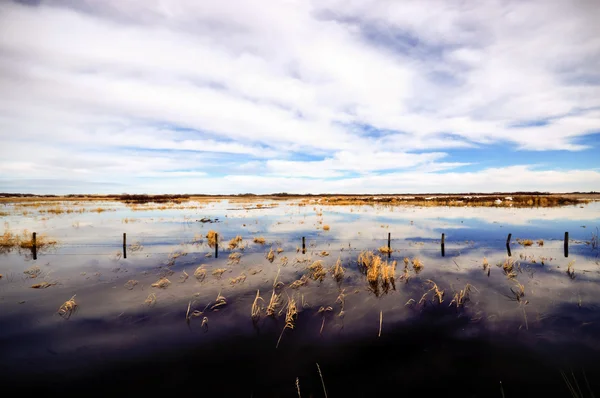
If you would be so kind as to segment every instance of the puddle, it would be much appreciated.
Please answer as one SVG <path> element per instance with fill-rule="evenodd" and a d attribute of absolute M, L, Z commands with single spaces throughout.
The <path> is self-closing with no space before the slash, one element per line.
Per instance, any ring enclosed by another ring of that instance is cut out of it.
<path fill-rule="evenodd" d="M 600 256 L 591 239 L 600 223 L 600 203 L 556 208 L 472 208 L 356 206 L 298 206 L 292 201 L 245 203 L 222 201 L 185 204 L 185 208 L 140 211 L 116 202 L 84 202 L 76 208 L 107 210 L 100 212 L 14 214 L 3 217 L 5 227 L 18 234 L 25 230 L 58 240 L 55 246 L 37 250 L 36 261 L 27 248 L 0 254 L 0 340 L 2 355 L 0 374 L 7 380 L 26 381 L 32 387 L 72 390 L 88 386 L 109 392 L 194 391 L 222 396 L 297 396 L 296 377 L 303 396 L 324 396 L 323 383 L 329 396 L 368 396 L 397 390 L 397 394 L 422 395 L 434 392 L 452 396 L 502 396 L 500 382 L 505 396 L 570 395 L 562 370 L 572 385 L 576 380 L 584 396 L 599 392 L 600 314 L 599 309 Z M 394 283 L 385 290 L 379 281 L 376 295 L 357 263 L 359 252 L 387 246 L 390 233 L 392 253 L 380 255 L 389 264 L 397 260 Z M 320 259 L 326 273 L 322 281 L 301 279 L 309 266 Z M 77 307 L 68 320 L 56 314 L 60 306 L 74 295 Z M 272 318 L 265 314 L 275 286 L 281 300 Z M 205 237 L 210 229 L 220 236 L 218 259 Z M 298 313 L 285 330 L 287 303 L 293 298 Z M 511 233 L 512 276 L 503 266 L 508 258 L 506 240 Z M 332 269 L 339 258 L 345 271 L 340 283 L 334 279 Z M 253 321 L 250 313 L 259 290 L 260 318 Z M 242 235 L 241 249 L 229 250 L 228 241 Z M 151 287 L 163 278 L 172 282 L 165 288 Z M 568 258 L 564 250 L 564 232 L 569 232 Z M 413 267 L 414 258 L 424 265 L 418 274 Z M 524 247 L 516 239 L 531 239 L 532 246 Z M 440 304 L 432 283 L 444 294 Z M 441 233 L 445 234 L 444 257 L 441 251 Z M 44 282 L 51 286 L 35 289 L 30 286 Z M 3 211 L 13 214 L 16 210 L 5 204 Z M 409 259 L 406 283 L 404 259 Z M 123 253 L 123 232 L 128 242 Z M 296 289 L 289 286 L 296 281 L 302 281 Z M 253 243 L 260 236 L 266 244 Z M 273 262 L 266 258 L 272 248 Z M 463 294 L 469 284 L 468 301 Z"/>

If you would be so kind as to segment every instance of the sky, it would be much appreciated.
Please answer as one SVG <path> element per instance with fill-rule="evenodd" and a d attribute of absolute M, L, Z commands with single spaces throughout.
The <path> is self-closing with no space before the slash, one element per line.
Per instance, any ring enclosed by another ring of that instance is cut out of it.
<path fill-rule="evenodd" d="M 600 191 L 600 6 L 597 0 L 554 1 L 266 0 L 199 1 L 195 0 L 24 0 L 0 2 L 0 192 L 23 192 L 43 194 L 90 193 L 399 193 L 533 191 Z"/>

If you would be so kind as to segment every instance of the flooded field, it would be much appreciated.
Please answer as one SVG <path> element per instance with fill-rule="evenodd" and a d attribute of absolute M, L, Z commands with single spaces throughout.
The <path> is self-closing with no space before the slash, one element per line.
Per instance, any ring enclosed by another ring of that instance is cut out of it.
<path fill-rule="evenodd" d="M 4 243 L 0 257 L 0 378 L 11 383 L 26 383 L 28 391 L 80 393 L 82 388 L 137 394 L 152 392 L 192 392 L 214 396 L 373 396 L 379 394 L 501 397 L 536 396 L 591 396 L 600 393 L 600 266 L 598 239 L 600 201 L 557 207 L 461 207 L 362 205 L 327 205 L 298 200 L 262 200 L 254 202 L 223 199 L 161 204 L 127 204 L 116 201 L 6 202 L 0 208 L 4 225 Z M 33 231 L 36 235 L 35 251 L 32 246 Z"/>

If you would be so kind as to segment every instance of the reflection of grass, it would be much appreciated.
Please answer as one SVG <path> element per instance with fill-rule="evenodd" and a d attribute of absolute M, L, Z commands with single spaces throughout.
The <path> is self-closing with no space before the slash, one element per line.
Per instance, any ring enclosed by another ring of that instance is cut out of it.
<path fill-rule="evenodd" d="M 570 278 L 573 279 L 575 278 L 575 271 L 574 266 L 575 260 L 573 260 L 569 262 L 567 266 L 567 273 Z"/>

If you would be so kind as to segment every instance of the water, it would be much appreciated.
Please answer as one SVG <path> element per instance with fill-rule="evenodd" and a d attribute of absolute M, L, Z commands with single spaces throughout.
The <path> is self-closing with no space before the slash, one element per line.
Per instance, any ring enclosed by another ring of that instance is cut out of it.
<path fill-rule="evenodd" d="M 69 393 L 90 384 L 107 391 L 194 391 L 223 396 L 297 396 L 295 381 L 298 376 L 303 396 L 324 396 L 315 363 L 320 365 L 329 396 L 366 396 L 385 391 L 422 395 L 434 391 L 448 395 L 500 396 L 500 380 L 506 396 L 537 395 L 544 391 L 561 396 L 570 395 L 559 371 L 563 370 L 579 382 L 585 396 L 589 395 L 583 375 L 598 394 L 599 311 L 597 290 L 600 277 L 599 253 L 588 244 L 600 223 L 600 203 L 559 208 L 520 209 L 351 206 L 299 206 L 292 201 L 262 202 L 263 209 L 248 203 L 223 201 L 219 202 L 188 202 L 174 209 L 137 211 L 116 202 L 78 204 L 87 210 L 103 207 L 109 211 L 50 215 L 35 213 L 24 216 L 10 204 L 2 210 L 13 214 L 3 218 L 12 232 L 35 231 L 58 240 L 58 246 L 37 252 L 37 261 L 25 250 L 0 255 L 0 343 L 2 347 L 1 376 L 11 380 L 27 380 L 31 387 L 62 389 Z M 360 252 L 386 246 L 389 232 L 393 251 L 389 261 L 397 261 L 395 289 L 375 295 L 355 263 Z M 288 285 L 304 275 L 309 264 L 320 259 L 328 269 L 340 258 L 346 270 L 340 284 L 329 273 L 323 282 L 312 281 L 297 290 Z M 250 310 L 258 289 L 268 303 L 275 279 L 285 284 L 275 319 L 263 315 L 256 325 L 251 321 Z M 300 311 L 293 330 L 285 329 L 278 349 L 274 348 L 283 328 L 287 297 L 296 299 Z M 245 245 L 239 264 L 228 264 L 227 240 L 241 234 Z M 55 314 L 60 305 L 75 294 L 79 308 L 68 321 Z M 507 259 L 506 238 L 510 234 L 516 277 L 509 280 L 500 266 Z M 409 263 L 409 283 L 401 282 L 405 258 L 420 258 L 425 268 L 417 274 Z M 218 259 L 203 238 L 211 228 L 222 237 Z M 474 286 L 465 306 L 448 305 L 467 284 Z M 435 301 L 431 289 L 430 279 L 445 293 L 442 304 Z M 515 239 L 543 239 L 543 246 L 522 247 Z M 172 283 L 166 290 L 149 286 L 165 275 Z M 43 275 L 29 279 L 22 271 L 38 265 Z M 46 289 L 33 289 L 29 286 L 42 280 L 57 284 Z M 200 283 L 192 273 L 203 264 L 207 277 Z M 569 256 L 564 257 L 563 240 L 565 230 L 570 233 Z M 219 293 L 226 298 L 227 305 L 210 311 Z M 270 263 L 265 257 L 270 248 L 284 250 Z M 206 312 L 185 322 L 188 303 L 192 311 Z M 153 307 L 143 303 L 152 292 L 157 298 Z M 524 296 L 516 300 L 517 282 L 524 286 Z M 253 244 L 252 237 L 264 236 L 267 245 Z M 445 257 L 441 256 L 440 237 L 445 233 Z M 126 260 L 123 256 L 122 235 L 127 234 Z M 124 286 L 129 279 L 138 281 L 131 291 Z M 226 270 L 219 279 L 211 273 L 220 267 Z M 565 272 L 573 260 L 574 279 Z M 199 223 L 203 217 L 220 220 L 215 223 Z M 489 276 L 483 268 L 484 256 L 490 264 Z M 244 274 L 245 281 L 234 284 L 230 280 Z M 306 239 L 307 253 L 300 251 L 303 235 Z M 205 316 L 209 327 L 200 327 Z M 344 305 L 337 299 L 343 291 Z M 190 276 L 183 282 L 183 270 Z"/>

